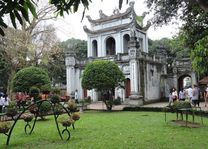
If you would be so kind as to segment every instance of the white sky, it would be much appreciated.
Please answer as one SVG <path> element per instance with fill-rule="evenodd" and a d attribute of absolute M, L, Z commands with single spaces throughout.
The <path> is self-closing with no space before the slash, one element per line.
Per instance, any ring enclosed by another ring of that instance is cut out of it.
<path fill-rule="evenodd" d="M 78 12 L 74 14 L 65 14 L 64 18 L 60 17 L 53 23 L 55 26 L 57 30 L 57 35 L 60 40 L 63 41 L 73 37 L 74 38 L 80 39 L 87 40 L 87 36 L 83 29 L 84 24 L 85 26 L 86 24 L 89 29 L 90 25 L 86 17 L 83 18 L 85 19 L 81 22 L 82 15 L 83 9 L 84 8 L 80 7 Z M 92 3 L 90 3 L 89 10 L 86 10 L 85 15 L 90 15 L 92 19 L 98 19 L 99 17 L 99 10 L 101 10 L 107 15 L 112 15 L 114 9 L 119 7 L 118 6 L 118 1 L 120 0 L 103 0 L 103 2 L 100 1 L 102 0 L 92 0 Z M 178 25 L 171 25 L 167 26 L 163 26 L 160 28 L 153 29 L 155 28 L 151 26 L 148 31 L 148 36 L 149 38 L 154 40 L 159 39 L 166 37 L 170 38 L 178 32 Z M 144 4 L 144 0 L 133 0 L 135 1 L 135 3 L 134 7 L 137 14 L 137 15 L 141 15 L 144 11 L 147 11 L 146 5 Z M 125 4 L 126 0 L 124 0 L 124 4 L 123 4 L 121 12 L 124 12 L 128 6 L 128 5 Z M 148 19 L 151 16 L 147 16 Z"/>

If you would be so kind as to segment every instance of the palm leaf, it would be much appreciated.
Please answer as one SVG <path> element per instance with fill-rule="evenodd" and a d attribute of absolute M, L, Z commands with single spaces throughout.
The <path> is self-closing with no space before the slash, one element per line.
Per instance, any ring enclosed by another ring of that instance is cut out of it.
<path fill-rule="evenodd" d="M 10 18 L 12 22 L 12 24 L 14 27 L 15 29 L 16 27 L 15 14 L 12 12 L 10 12 Z"/>
<path fill-rule="evenodd" d="M 32 4 L 30 0 L 26 0 L 26 4 L 33 16 L 36 18 L 38 17 L 36 11 L 35 6 L 34 8 L 33 2 Z"/>

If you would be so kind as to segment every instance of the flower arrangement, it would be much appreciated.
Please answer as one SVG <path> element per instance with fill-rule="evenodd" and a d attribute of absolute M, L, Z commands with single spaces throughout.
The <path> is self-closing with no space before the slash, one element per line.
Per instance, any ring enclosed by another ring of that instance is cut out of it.
<path fill-rule="evenodd" d="M 9 131 L 10 127 L 10 122 L 6 121 L 1 121 L 0 124 L 0 133 L 7 133 Z"/>
<path fill-rule="evenodd" d="M 25 113 L 20 117 L 26 122 L 28 122 L 32 121 L 32 120 L 34 116 L 33 114 L 29 113 Z"/>

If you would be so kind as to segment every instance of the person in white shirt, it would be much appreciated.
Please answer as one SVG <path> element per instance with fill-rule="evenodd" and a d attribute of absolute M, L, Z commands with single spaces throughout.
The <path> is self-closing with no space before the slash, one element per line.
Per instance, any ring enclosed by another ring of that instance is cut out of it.
<path fill-rule="evenodd" d="M 189 86 L 188 90 L 187 88 L 187 93 L 189 101 L 191 102 L 192 100 L 193 95 L 192 90 L 193 90 L 191 86 Z"/>
<path fill-rule="evenodd" d="M 0 94 L 0 113 L 2 113 L 3 103 L 3 94 Z"/>
<path fill-rule="evenodd" d="M 174 103 L 178 98 L 177 92 L 175 88 L 173 88 L 172 91 L 172 97 Z"/>
<path fill-rule="evenodd" d="M 185 101 L 185 90 L 182 88 L 179 93 L 179 100 L 181 101 Z"/>
<path fill-rule="evenodd" d="M 2 108 L 2 112 L 6 112 L 6 109 L 9 104 L 10 99 L 9 99 L 7 94 L 4 94 L 2 98 L 3 107 Z"/>
<path fill-rule="evenodd" d="M 76 88 L 75 93 L 75 102 L 78 103 L 79 103 L 78 96 L 78 90 Z"/>
<path fill-rule="evenodd" d="M 172 94 L 172 90 L 170 88 L 169 97 L 169 102 L 168 106 L 172 106 L 171 105 L 173 102 Z"/>

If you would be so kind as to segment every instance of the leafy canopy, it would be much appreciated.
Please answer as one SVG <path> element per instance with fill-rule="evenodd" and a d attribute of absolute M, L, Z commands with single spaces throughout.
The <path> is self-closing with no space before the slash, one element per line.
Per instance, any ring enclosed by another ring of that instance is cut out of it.
<path fill-rule="evenodd" d="M 86 89 L 95 89 L 98 91 L 105 91 L 113 89 L 116 87 L 120 86 L 121 84 L 124 80 L 125 79 L 124 75 L 117 65 L 114 62 L 102 60 L 97 60 L 88 64 L 84 70 L 84 72 L 82 78 L 82 87 Z"/>
<path fill-rule="evenodd" d="M 180 0 L 182 1 L 174 0 L 150 0 L 148 1 L 146 0 L 148 7 L 154 11 L 154 16 L 152 19 L 153 24 L 156 26 L 161 26 L 161 25 L 170 23 L 173 19 L 178 19 L 182 21 L 183 23 L 177 38 L 179 39 L 175 45 L 179 48 L 182 46 L 184 48 L 178 52 L 176 56 L 182 56 L 187 53 L 191 53 L 191 58 L 194 70 L 201 74 L 201 75 L 208 74 L 208 72 L 205 65 L 207 60 L 206 42 L 203 41 L 207 40 L 208 29 L 208 1 L 206 0 Z M 180 45 L 180 47 L 178 46 L 176 45 Z"/>
<path fill-rule="evenodd" d="M 43 69 L 36 67 L 33 66 L 29 67 L 22 69 L 16 73 L 13 79 L 13 91 L 16 92 L 29 92 L 29 89 L 32 87 L 36 87 L 40 89 L 40 90 L 44 89 L 45 90 L 46 88 L 50 89 L 50 85 L 51 83 L 47 72 Z"/>
<path fill-rule="evenodd" d="M 208 47 L 208 36 L 206 36 L 200 40 L 195 44 L 195 48 L 191 53 L 191 57 L 193 61 L 192 60 L 193 67 L 196 71 L 203 75 L 208 75 Z"/>

